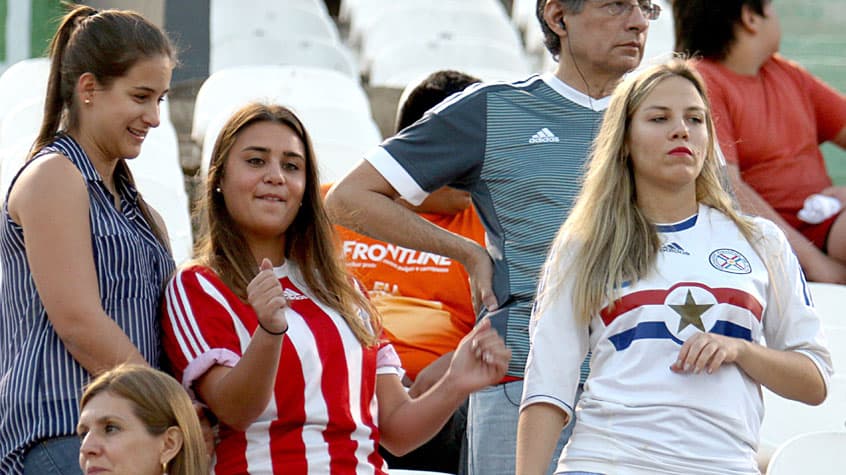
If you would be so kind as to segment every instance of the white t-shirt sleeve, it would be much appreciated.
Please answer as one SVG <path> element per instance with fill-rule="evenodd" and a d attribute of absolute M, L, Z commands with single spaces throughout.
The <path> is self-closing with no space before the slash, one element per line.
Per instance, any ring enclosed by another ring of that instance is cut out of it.
<path fill-rule="evenodd" d="M 524 377 L 524 389 L 521 406 L 521 410 L 530 405 L 540 403 L 551 404 L 565 411 L 573 421 L 573 404 L 578 388 L 581 365 L 589 349 L 589 326 L 575 316 L 572 301 L 572 279 L 565 279 L 560 291 L 552 295 L 544 295 L 543 290 L 550 280 L 550 270 L 548 266 L 541 280 L 538 301 L 532 312 L 530 327 L 531 344 Z M 564 272 L 560 269 L 556 272 Z"/>
<path fill-rule="evenodd" d="M 767 307 L 763 317 L 764 335 L 768 347 L 779 350 L 799 352 L 809 357 L 817 367 L 825 382 L 827 390 L 833 371 L 831 357 L 823 331 L 821 322 L 816 312 L 805 278 L 798 261 L 782 231 L 769 221 L 757 219 L 757 223 L 762 231 L 764 239 L 765 258 L 771 267 L 770 274 L 773 280 L 768 288 Z"/>

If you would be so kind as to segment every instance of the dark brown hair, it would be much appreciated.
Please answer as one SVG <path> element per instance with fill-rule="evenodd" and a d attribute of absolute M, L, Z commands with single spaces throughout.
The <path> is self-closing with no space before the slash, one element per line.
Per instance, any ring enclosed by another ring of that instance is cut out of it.
<path fill-rule="evenodd" d="M 252 103 L 241 108 L 232 115 L 219 133 L 212 152 L 205 192 L 198 207 L 200 230 L 195 247 L 195 263 L 213 269 L 230 289 L 241 298 L 246 299 L 246 287 L 258 272 L 257 262 L 227 208 L 222 194 L 216 191 L 222 181 L 230 151 L 240 133 L 251 125 L 260 122 L 273 122 L 289 127 L 304 143 L 306 164 L 306 185 L 301 207 L 285 233 L 285 256 L 296 262 L 306 284 L 318 300 L 340 313 L 361 343 L 368 346 L 376 343 L 379 328 L 378 315 L 366 297 L 356 289 L 337 251 L 334 229 L 325 211 L 321 197 L 317 163 L 310 137 L 302 123 L 294 113 L 283 106 Z M 361 316 L 361 311 L 368 312 L 373 328 L 368 328 Z"/>
<path fill-rule="evenodd" d="M 673 11 L 675 35 L 675 51 L 691 56 L 699 56 L 718 61 L 725 59 L 736 40 L 734 29 L 741 20 L 742 9 L 746 5 L 759 15 L 764 15 L 764 7 L 772 0 L 673 0 Z"/>
<path fill-rule="evenodd" d="M 68 130 L 76 125 L 78 101 L 74 94 L 78 78 L 86 72 L 91 73 L 101 85 L 108 87 L 114 80 L 123 76 L 140 60 L 161 56 L 166 56 L 176 65 L 176 53 L 166 34 L 159 28 L 135 12 L 118 10 L 98 11 L 88 6 L 67 4 L 69 11 L 62 19 L 59 27 L 51 41 L 49 55 L 51 62 L 43 117 L 39 132 L 30 153 L 30 159 L 42 149 L 53 141 L 60 129 Z M 138 204 L 142 214 L 161 243 L 168 247 L 164 230 L 157 225 L 148 206 L 139 194 Z M 119 160 L 114 175 L 123 176 L 134 186 L 134 180 L 124 160 Z"/>

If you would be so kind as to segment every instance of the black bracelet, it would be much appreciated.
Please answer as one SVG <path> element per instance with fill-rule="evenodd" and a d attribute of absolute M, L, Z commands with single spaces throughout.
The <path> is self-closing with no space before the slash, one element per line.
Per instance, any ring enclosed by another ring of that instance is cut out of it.
<path fill-rule="evenodd" d="M 259 327 L 267 333 L 271 335 L 277 336 L 281 336 L 285 334 L 288 330 L 288 325 L 286 325 L 285 329 L 279 332 L 274 332 L 269 330 L 265 327 L 262 325 L 260 321 L 258 321 L 258 323 Z"/>

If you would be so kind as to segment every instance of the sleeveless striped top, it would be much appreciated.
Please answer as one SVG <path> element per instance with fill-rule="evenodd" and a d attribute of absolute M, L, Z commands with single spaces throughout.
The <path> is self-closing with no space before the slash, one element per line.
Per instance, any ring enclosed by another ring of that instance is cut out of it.
<path fill-rule="evenodd" d="M 39 440 L 75 434 L 81 392 L 91 376 L 70 354 L 53 328 L 37 292 L 27 260 L 23 230 L 8 214 L 8 197 L 3 206 L 0 222 L 0 249 L 2 253 L 2 282 L 0 286 L 0 458 L 0 474 L 22 473 L 22 458 L 27 449 Z M 165 248 L 158 242 L 138 207 L 137 192 L 125 177 L 115 177 L 121 205 L 117 210 L 112 196 L 81 146 L 69 136 L 63 135 L 38 154 L 59 153 L 67 157 L 80 171 L 85 180 L 89 195 L 92 244 L 101 302 L 106 313 L 120 326 L 147 361 L 158 368 L 161 350 L 160 344 L 159 305 L 163 287 L 174 268 L 174 262 Z"/>

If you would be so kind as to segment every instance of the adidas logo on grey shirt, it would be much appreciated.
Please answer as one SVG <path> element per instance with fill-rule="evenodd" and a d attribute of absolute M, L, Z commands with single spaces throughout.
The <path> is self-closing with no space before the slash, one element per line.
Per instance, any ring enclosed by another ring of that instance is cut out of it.
<path fill-rule="evenodd" d="M 529 140 L 529 144 L 542 143 L 554 142 L 558 142 L 561 140 L 551 132 L 548 128 L 544 127 L 533 135 Z"/>

